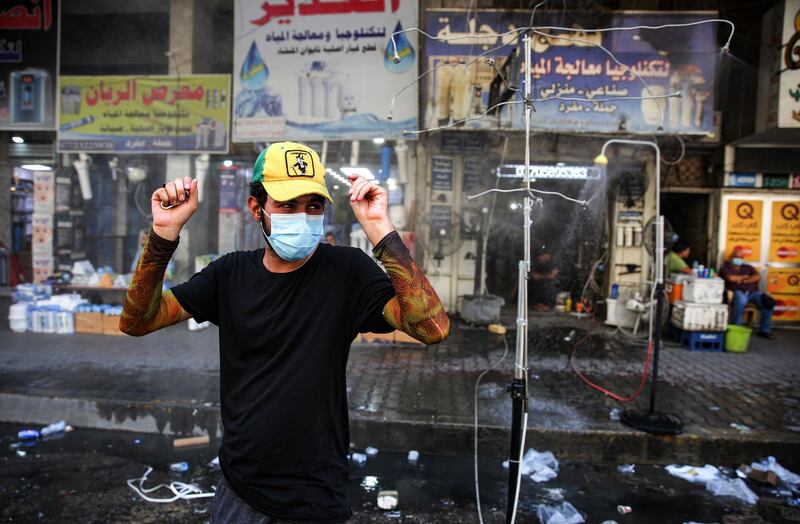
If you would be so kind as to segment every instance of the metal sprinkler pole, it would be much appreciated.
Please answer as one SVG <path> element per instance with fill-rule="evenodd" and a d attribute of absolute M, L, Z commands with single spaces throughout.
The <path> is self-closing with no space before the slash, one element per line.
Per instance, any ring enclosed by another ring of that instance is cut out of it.
<path fill-rule="evenodd" d="M 530 82 L 531 52 L 530 35 L 528 31 L 523 37 L 525 68 L 524 91 L 525 113 L 525 168 L 524 175 L 525 193 L 523 205 L 524 250 L 523 259 L 519 262 L 518 273 L 517 326 L 514 378 L 508 387 L 512 401 L 511 441 L 509 455 L 509 481 L 506 518 L 507 524 L 513 524 L 516 517 L 520 485 L 520 465 L 523 454 L 528 412 L 527 381 L 528 353 L 528 307 L 527 282 L 530 269 L 530 235 L 532 200 L 530 193 L 530 129 L 532 108 Z"/>

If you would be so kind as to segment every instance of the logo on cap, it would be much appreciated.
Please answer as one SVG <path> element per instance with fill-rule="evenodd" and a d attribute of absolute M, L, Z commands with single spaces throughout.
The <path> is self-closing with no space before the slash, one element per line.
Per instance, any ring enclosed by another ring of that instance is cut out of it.
<path fill-rule="evenodd" d="M 308 151 L 300 150 L 289 150 L 285 152 L 285 156 L 287 175 L 291 177 L 308 177 L 313 178 L 315 174 L 314 162 L 312 156 Z"/>

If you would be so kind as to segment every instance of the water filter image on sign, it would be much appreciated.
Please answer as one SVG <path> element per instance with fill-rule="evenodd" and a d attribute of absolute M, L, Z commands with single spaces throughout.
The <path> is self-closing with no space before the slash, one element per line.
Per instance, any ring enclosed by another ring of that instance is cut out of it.
<path fill-rule="evenodd" d="M 268 116 L 283 116 L 283 106 L 281 97 L 271 92 L 267 85 L 269 77 L 269 68 L 262 58 L 255 42 L 253 42 L 242 64 L 240 72 L 240 79 L 243 90 L 235 97 L 234 112 L 237 117 L 253 117 L 260 114 Z"/>
<path fill-rule="evenodd" d="M 22 71 L 13 71 L 10 76 L 9 109 L 11 124 L 44 124 L 52 120 L 52 92 L 50 76 L 47 71 L 35 69 L 27 69 Z"/>

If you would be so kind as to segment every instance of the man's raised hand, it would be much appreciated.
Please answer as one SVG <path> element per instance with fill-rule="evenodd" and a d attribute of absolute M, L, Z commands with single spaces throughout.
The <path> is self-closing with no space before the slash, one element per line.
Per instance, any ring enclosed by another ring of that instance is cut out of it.
<path fill-rule="evenodd" d="M 383 187 L 358 175 L 347 175 L 352 184 L 349 190 L 351 207 L 356 217 L 373 246 L 386 235 L 395 229 L 388 217 L 388 194 Z"/>
<path fill-rule="evenodd" d="M 151 208 L 153 219 L 153 231 L 159 236 L 167 240 L 176 240 L 183 226 L 197 209 L 198 205 L 198 194 L 197 181 L 187 177 L 177 178 L 173 181 L 169 181 L 153 193 L 151 199 Z M 188 199 L 185 192 L 189 194 Z"/>

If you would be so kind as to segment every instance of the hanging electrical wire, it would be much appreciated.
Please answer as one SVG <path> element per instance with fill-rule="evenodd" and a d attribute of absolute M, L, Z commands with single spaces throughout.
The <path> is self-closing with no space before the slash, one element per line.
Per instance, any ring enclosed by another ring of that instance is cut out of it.
<path fill-rule="evenodd" d="M 686 151 L 686 146 L 685 141 L 679 134 L 668 135 L 678 140 L 680 145 L 681 151 L 677 159 L 671 161 L 665 159 L 662 155 L 661 162 L 666 165 L 671 166 L 677 165 L 684 159 Z M 656 137 L 653 134 L 653 139 L 656 143 L 657 141 Z"/>

